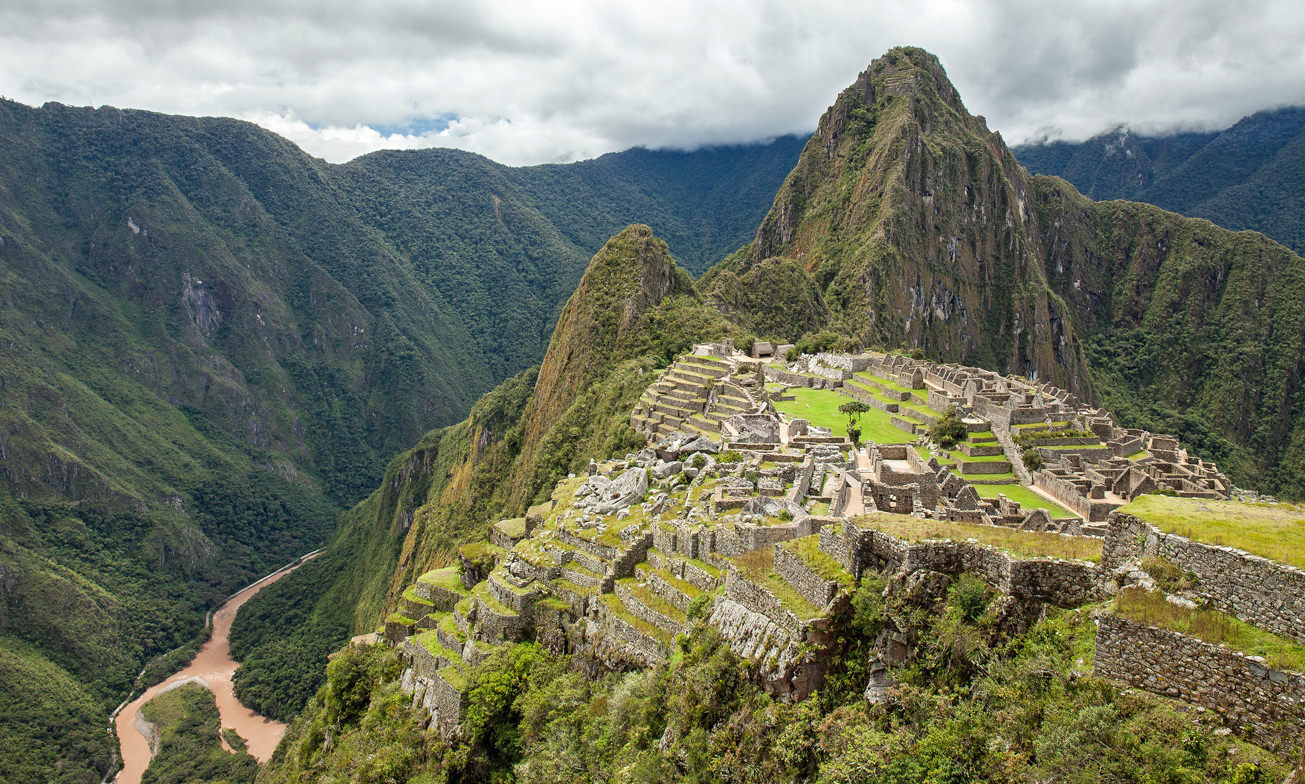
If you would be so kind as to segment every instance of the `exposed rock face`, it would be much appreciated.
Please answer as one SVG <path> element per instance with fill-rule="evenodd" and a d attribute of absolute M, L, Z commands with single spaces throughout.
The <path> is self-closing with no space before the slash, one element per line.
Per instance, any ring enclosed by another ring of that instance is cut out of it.
<path fill-rule="evenodd" d="M 640 466 L 626 471 L 614 481 L 600 475 L 592 476 L 588 483 L 590 490 L 574 504 L 579 508 L 586 509 L 596 515 L 609 515 L 643 501 L 648 489 L 648 471 Z"/>

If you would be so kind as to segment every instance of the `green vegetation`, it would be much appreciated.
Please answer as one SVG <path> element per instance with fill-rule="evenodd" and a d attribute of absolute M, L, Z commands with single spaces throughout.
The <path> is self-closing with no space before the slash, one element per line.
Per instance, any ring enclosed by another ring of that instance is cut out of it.
<path fill-rule="evenodd" d="M 429 433 L 415 448 L 393 459 L 377 492 L 344 515 L 327 553 L 337 559 L 333 578 L 315 582 L 294 574 L 281 581 L 298 596 L 294 609 L 281 614 L 305 624 L 333 622 L 344 614 L 352 632 L 369 631 L 385 606 L 393 606 L 401 590 L 431 568 L 452 562 L 461 544 L 481 541 L 490 524 L 542 502 L 569 472 L 581 473 L 588 460 L 620 456 L 643 443 L 629 426 L 629 413 L 660 367 L 664 367 L 694 341 L 734 336 L 741 343 L 749 338 L 700 302 L 693 284 L 647 227 L 633 226 L 612 239 L 593 259 L 576 293 L 563 310 L 542 367 L 515 376 L 480 398 L 465 422 Z M 297 711 L 311 682 L 266 666 L 261 675 L 270 693 L 295 696 L 283 701 L 285 711 Z M 268 611 L 263 634 L 310 638 L 314 632 L 270 625 L 279 614 Z M 246 606 L 258 607 L 262 594 Z"/>
<path fill-rule="evenodd" d="M 838 408 L 849 401 L 848 397 L 832 390 L 819 390 L 803 387 L 790 390 L 795 400 L 774 402 L 777 410 L 792 418 L 802 418 L 817 426 L 828 428 L 836 436 L 847 436 L 847 417 Z M 859 417 L 863 440 L 874 443 L 907 443 L 914 439 L 911 435 L 890 423 L 888 414 L 878 409 L 872 409 Z"/>
<path fill-rule="evenodd" d="M 845 587 L 851 587 L 853 580 L 852 576 L 833 558 L 819 549 L 819 534 L 815 534 L 799 538 L 781 545 L 797 555 L 809 567 L 824 579 L 834 581 Z"/>
<path fill-rule="evenodd" d="M 1019 557 L 1049 557 L 1097 562 L 1101 559 L 1102 540 L 1049 533 L 1029 532 L 995 526 L 966 524 L 937 520 L 928 520 L 886 513 L 875 513 L 854 518 L 854 522 L 860 527 L 873 529 L 906 541 L 914 542 L 949 539 L 959 541 L 973 539 L 982 544 L 989 545 Z"/>
<path fill-rule="evenodd" d="M 230 635 L 231 656 L 242 663 L 233 679 L 236 694 L 243 703 L 261 714 L 280 721 L 292 720 L 322 684 L 327 656 L 349 638 L 351 608 L 343 604 L 311 606 L 310 602 L 318 596 L 318 586 L 329 582 L 338 572 L 341 560 L 337 554 L 328 552 L 302 565 L 292 574 L 265 588 L 241 609 L 233 623 Z"/>
<path fill-rule="evenodd" d="M 1289 206 L 1301 201 L 1299 149 L 1305 134 L 1305 111 L 1292 107 L 1260 111 L 1221 131 L 1179 133 L 1162 136 L 1112 132 L 1078 143 L 1060 141 L 1016 147 L 1013 151 L 1030 172 L 1064 177 L 1088 197 L 1098 200 L 1123 199 L 1146 202 L 1186 215 L 1205 218 L 1232 230 L 1258 230 L 1300 253 L 1305 253 L 1305 228 L 1298 210 Z"/>
<path fill-rule="evenodd" d="M 1198 542 L 1233 547 L 1288 565 L 1305 569 L 1305 511 L 1293 505 L 1188 499 L 1149 494 L 1139 497 L 1118 510 L 1145 520 L 1163 531 L 1180 535 Z"/>
<path fill-rule="evenodd" d="M 195 634 L 206 607 L 247 578 L 322 544 L 332 519 L 381 483 L 385 462 L 434 427 L 457 424 L 480 394 L 540 360 L 557 313 L 597 246 L 636 217 L 656 222 L 697 272 L 750 237 L 801 146 L 801 139 L 685 153 L 638 150 L 581 164 L 512 169 L 472 154 L 443 150 L 379 153 L 338 167 L 312 158 L 281 138 L 243 121 L 0 101 L 0 241 L 0 291 L 23 293 L 0 309 L 0 340 L 6 347 L 0 430 L 6 433 L 0 547 L 20 562 L 21 611 L 3 626 L 83 681 L 108 713 L 143 662 Z M 49 601 L 59 590 L 95 605 L 97 631 L 71 630 L 65 647 L 56 646 Z M 290 502 L 266 516 L 257 508 L 268 495 Z M 390 569 L 394 562 L 362 560 L 358 568 Z M 7 502 L 18 497 L 26 508 L 11 518 Z M 36 536 L 26 536 L 26 517 L 37 520 Z M 67 757 L 65 767 L 99 763 Z M 327 526 L 314 517 L 329 506 Z"/>
<path fill-rule="evenodd" d="M 967 437 L 968 431 L 956 406 L 952 405 L 929 427 L 929 438 L 944 449 L 950 450 Z M 981 458 L 967 456 L 965 460 L 981 460 Z"/>
<path fill-rule="evenodd" d="M 213 694 L 199 685 L 186 684 L 155 697 L 142 708 L 140 714 L 158 730 L 158 750 L 141 779 L 142 784 L 190 784 L 194 782 L 224 782 L 228 784 L 252 784 L 258 769 L 257 761 L 245 752 L 243 742 L 233 746 L 235 753 L 224 750 L 219 741 L 219 714 Z M 237 741 L 240 736 L 231 731 Z"/>
<path fill-rule="evenodd" d="M 1266 752 L 1217 733 L 1165 701 L 1080 674 L 1091 662 L 1094 628 L 1090 612 L 1052 610 L 1030 625 L 1005 621 L 982 582 L 967 575 L 953 581 L 941 599 L 912 604 L 884 595 L 885 581 L 869 572 L 853 594 L 850 611 L 836 631 L 839 655 L 823 691 L 800 704 L 776 700 L 757 687 L 748 664 L 735 657 L 712 629 L 699 625 L 681 639 L 670 662 L 641 671 L 594 676 L 566 658 L 544 653 L 534 643 L 505 647 L 467 673 L 468 702 L 463 737 L 448 744 L 423 730 L 394 681 L 399 670 L 394 652 L 379 646 L 347 651 L 331 663 L 329 681 L 288 735 L 282 752 L 262 774 L 262 781 L 378 784 L 391 781 L 438 782 L 515 781 L 525 784 L 569 784 L 574 781 L 812 782 L 1056 781 L 1071 784 L 1137 781 L 1223 784 L 1282 781 L 1288 768 Z M 887 620 L 912 623 L 921 641 L 909 664 L 895 669 L 889 706 L 867 707 L 863 698 L 873 643 Z"/>
<path fill-rule="evenodd" d="M 1022 510 L 1030 511 L 1035 508 L 1046 509 L 1052 518 L 1059 519 L 1077 517 L 1074 513 L 1036 493 L 1028 487 L 1016 484 L 1009 485 L 973 485 L 981 498 L 995 498 L 999 494 L 1004 494 L 1011 500 L 1019 503 Z"/>
<path fill-rule="evenodd" d="M 744 577 L 770 591 L 779 601 L 782 606 L 800 620 L 806 620 L 820 616 L 823 608 L 815 607 L 774 571 L 774 547 L 763 547 L 730 559 Z"/>
<path fill-rule="evenodd" d="M 861 434 L 859 423 L 860 416 L 870 411 L 871 407 L 858 400 L 852 400 L 839 406 L 839 412 L 847 415 L 848 419 L 846 430 L 849 438 L 855 446 L 859 446 Z"/>
<path fill-rule="evenodd" d="M 1305 674 L 1305 645 L 1273 634 L 1228 615 L 1206 607 L 1186 608 L 1166 600 L 1164 594 L 1137 588 L 1126 588 L 1113 602 L 1112 611 L 1122 617 L 1189 635 L 1213 644 L 1226 646 L 1244 654 L 1264 657 L 1272 668 Z"/>

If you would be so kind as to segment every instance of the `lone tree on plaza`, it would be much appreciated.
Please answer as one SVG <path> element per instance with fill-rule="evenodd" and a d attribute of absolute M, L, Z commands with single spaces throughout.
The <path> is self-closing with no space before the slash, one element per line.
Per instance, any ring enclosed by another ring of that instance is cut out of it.
<path fill-rule="evenodd" d="M 869 406 L 862 402 L 857 400 L 853 400 L 839 406 L 839 411 L 848 416 L 848 425 L 847 430 L 848 436 L 854 445 L 859 445 L 861 432 L 859 425 L 859 417 L 870 410 Z"/>

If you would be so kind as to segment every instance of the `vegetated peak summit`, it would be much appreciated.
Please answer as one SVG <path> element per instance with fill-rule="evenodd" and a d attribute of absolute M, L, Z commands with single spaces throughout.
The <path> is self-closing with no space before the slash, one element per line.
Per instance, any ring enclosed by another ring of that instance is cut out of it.
<path fill-rule="evenodd" d="M 983 118 L 969 114 L 936 56 L 917 48 L 897 48 L 874 61 L 829 107 L 760 227 L 750 251 L 733 263 L 749 267 L 774 256 L 796 259 L 814 278 L 830 311 L 830 328 L 858 345 L 919 347 L 937 358 L 1040 378 L 1081 393 L 1091 389 L 1082 354 L 1062 304 L 1047 286 L 1027 195 L 1028 179 L 1001 138 L 988 130 Z"/>

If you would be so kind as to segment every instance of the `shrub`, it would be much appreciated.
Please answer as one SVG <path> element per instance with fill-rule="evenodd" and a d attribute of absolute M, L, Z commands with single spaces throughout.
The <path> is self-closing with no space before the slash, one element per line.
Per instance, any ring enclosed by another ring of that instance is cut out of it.
<path fill-rule="evenodd" d="M 929 429 L 929 438 L 948 450 L 955 447 L 957 443 L 965 439 L 968 433 L 959 411 L 955 405 L 950 405 L 944 413 Z"/>

